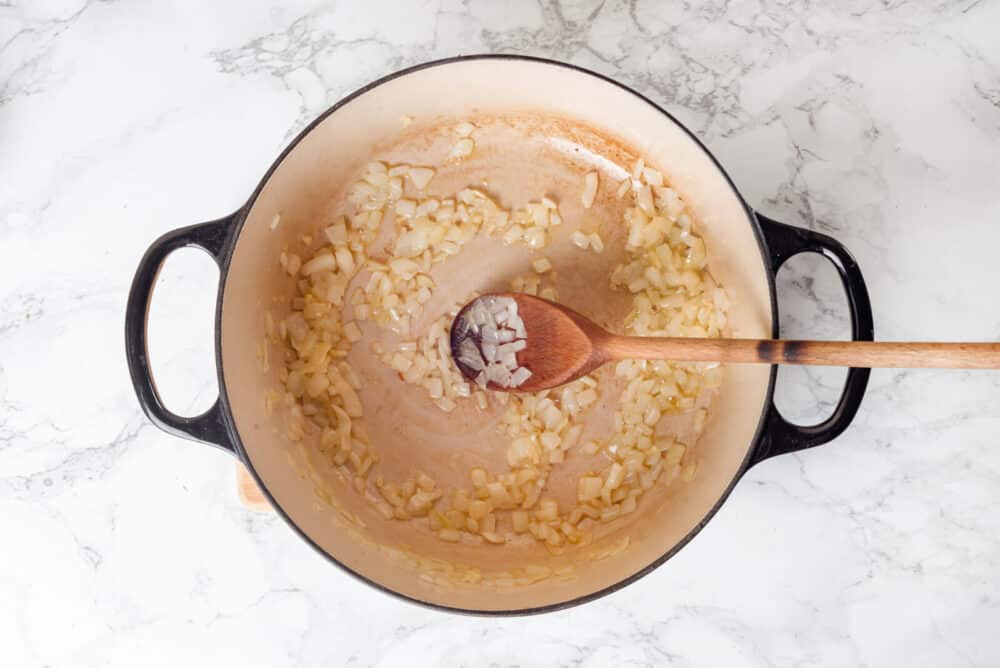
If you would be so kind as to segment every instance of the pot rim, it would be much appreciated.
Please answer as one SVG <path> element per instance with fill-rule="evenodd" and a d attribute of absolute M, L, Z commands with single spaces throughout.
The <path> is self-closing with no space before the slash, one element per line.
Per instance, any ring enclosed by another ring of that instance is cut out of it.
<path fill-rule="evenodd" d="M 422 600 L 397 591 L 371 579 L 341 562 L 325 550 L 306 534 L 275 499 L 252 464 L 243 444 L 233 416 L 226 387 L 222 356 L 221 331 L 223 304 L 233 252 L 246 220 L 260 193 L 278 167 L 306 136 L 331 115 L 355 99 L 392 80 L 426 69 L 471 61 L 519 61 L 564 68 L 599 79 L 636 97 L 675 124 L 702 149 L 721 174 L 744 210 L 754 233 L 765 268 L 772 315 L 772 337 L 778 338 L 779 324 L 775 277 L 776 272 L 768 261 L 769 249 L 755 211 L 748 205 L 731 178 L 710 150 L 684 124 L 658 104 L 630 87 L 607 76 L 577 65 L 543 57 L 514 54 L 487 54 L 454 56 L 422 63 L 390 73 L 344 96 L 301 130 L 272 163 L 247 201 L 232 217 L 227 240 L 220 259 L 220 272 L 215 319 L 216 366 L 221 413 L 235 452 L 275 511 L 294 532 L 322 557 L 356 579 L 399 600 L 443 612 L 485 617 L 524 616 L 560 611 L 599 599 L 632 584 L 650 573 L 675 555 L 692 540 L 717 513 L 752 463 L 765 433 L 778 368 L 772 365 L 765 394 L 766 400 L 749 448 L 729 484 L 703 518 L 682 538 L 651 563 L 615 583 L 593 592 L 560 602 L 535 607 L 505 610 L 488 610 L 450 606 Z"/>

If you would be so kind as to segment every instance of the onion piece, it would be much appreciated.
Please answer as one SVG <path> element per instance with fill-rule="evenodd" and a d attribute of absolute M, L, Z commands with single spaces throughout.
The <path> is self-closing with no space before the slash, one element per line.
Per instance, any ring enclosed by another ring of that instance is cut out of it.
<path fill-rule="evenodd" d="M 511 374 L 510 381 L 510 387 L 518 387 L 530 378 L 533 373 L 525 367 L 520 367 Z"/>
<path fill-rule="evenodd" d="M 587 209 L 591 208 L 595 200 L 598 188 L 599 179 L 596 170 L 586 174 L 584 178 L 584 188 L 581 197 L 582 206 Z"/>
<path fill-rule="evenodd" d="M 421 167 L 414 167 L 409 170 L 408 175 L 415 188 L 420 191 L 423 191 L 427 186 L 435 174 L 435 170 L 431 168 Z"/>

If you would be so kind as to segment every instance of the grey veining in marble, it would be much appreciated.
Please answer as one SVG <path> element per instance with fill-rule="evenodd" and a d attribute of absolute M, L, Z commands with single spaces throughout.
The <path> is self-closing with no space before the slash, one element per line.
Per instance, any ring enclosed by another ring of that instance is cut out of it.
<path fill-rule="evenodd" d="M 617 78 L 665 106 L 709 144 L 751 204 L 774 218 L 834 235 L 855 252 L 869 281 L 879 337 L 890 339 L 999 339 L 1000 245 L 1000 4 L 994 0 L 813 2 L 805 0 L 458 2 L 321 1 L 109 2 L 97 0 L 0 0 L 0 664 L 7 666 L 472 666 L 995 666 L 1000 660 L 1000 374 L 985 372 L 877 371 L 856 424 L 832 445 L 766 462 L 751 471 L 713 522 L 668 565 L 630 588 L 572 612 L 509 620 L 456 618 L 405 605 L 370 590 L 324 563 L 274 517 L 248 512 L 234 498 L 233 464 L 225 454 L 164 435 L 144 421 L 131 389 L 121 347 L 124 301 L 135 264 L 151 240 L 166 230 L 225 214 L 241 204 L 279 149 L 319 111 L 360 85 L 402 66 L 460 53 L 509 52 L 557 57 Z M 173 407 L 193 414 L 213 401 L 211 327 L 216 269 L 193 250 L 176 254 L 163 273 L 151 315 L 151 347 L 161 387 Z M 834 271 L 819 258 L 797 258 L 779 277 L 785 336 L 845 336 L 846 311 Z M 843 371 L 792 370 L 781 374 L 778 401 L 789 416 L 816 420 L 833 407 Z"/>

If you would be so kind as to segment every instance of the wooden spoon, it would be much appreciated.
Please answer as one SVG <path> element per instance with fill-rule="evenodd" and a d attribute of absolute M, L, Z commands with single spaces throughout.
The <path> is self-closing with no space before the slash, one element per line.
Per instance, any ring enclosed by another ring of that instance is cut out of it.
<path fill-rule="evenodd" d="M 514 299 L 526 332 L 527 347 L 517 353 L 517 363 L 531 371 L 531 376 L 518 387 L 504 387 L 490 382 L 490 390 L 531 392 L 554 387 L 573 381 L 605 363 L 627 359 L 666 360 L 685 362 L 708 362 L 813 365 L 870 368 L 958 368 L 977 369 L 1000 368 L 1000 343 L 949 343 L 779 340 L 759 339 L 637 337 L 613 335 L 568 307 L 522 293 L 495 293 L 477 298 L 506 297 Z M 451 338 L 453 358 L 464 375 L 472 381 L 479 373 L 459 361 L 458 340 L 454 325 Z M 456 315 L 455 322 L 459 321 L 477 300 L 473 300 Z"/>

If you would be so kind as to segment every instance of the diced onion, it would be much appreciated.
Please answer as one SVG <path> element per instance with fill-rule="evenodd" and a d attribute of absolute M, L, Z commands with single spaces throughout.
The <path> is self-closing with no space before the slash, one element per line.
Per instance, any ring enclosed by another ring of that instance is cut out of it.
<path fill-rule="evenodd" d="M 530 369 L 518 365 L 518 355 L 528 347 L 527 334 L 514 302 L 490 302 L 472 310 L 469 324 L 454 323 L 460 339 L 456 360 L 476 376 L 469 384 L 450 360 L 451 313 L 423 325 L 423 310 L 435 294 L 432 266 L 462 251 L 462 247 L 481 233 L 537 251 L 549 243 L 549 228 L 562 224 L 555 198 L 545 196 L 508 212 L 480 187 L 463 188 L 452 197 L 404 197 L 403 179 L 408 179 L 417 193 L 428 188 L 436 169 L 374 161 L 365 167 L 363 177 L 348 189 L 352 210 L 323 229 L 326 245 L 304 260 L 286 247 L 279 257 L 281 268 L 297 280 L 291 315 L 276 323 L 271 317 L 266 327 L 269 344 L 283 345 L 285 366 L 278 369 L 286 394 L 265 397 L 265 411 L 288 406 L 290 441 L 305 441 L 308 421 L 316 422 L 319 447 L 356 492 L 370 497 L 369 485 L 375 484 L 374 513 L 389 522 L 422 518 L 442 541 L 503 545 L 515 533 L 531 537 L 556 551 L 587 542 L 591 523 L 613 521 L 638 509 L 641 495 L 662 480 L 693 481 L 699 468 L 693 448 L 708 424 L 702 394 L 721 385 L 723 369 L 716 364 L 626 361 L 615 366 L 615 376 L 623 386 L 607 441 L 583 440 L 585 414 L 601 400 L 595 378 L 586 376 L 554 392 L 489 395 L 484 389 L 489 382 L 516 388 L 532 377 Z M 500 424 L 509 438 L 507 473 L 494 474 L 480 468 L 470 471 L 471 489 L 444 487 L 423 472 L 403 483 L 384 482 L 363 430 L 362 380 L 348 362 L 348 352 L 363 336 L 357 320 L 368 320 L 397 334 L 394 350 L 374 341 L 370 349 L 406 383 L 416 385 L 439 410 L 450 413 L 462 402 L 482 410 L 492 403 L 506 410 Z M 681 197 L 666 183 L 663 174 L 639 159 L 615 191 L 619 199 L 629 198 L 622 225 L 626 258 L 611 274 L 612 289 L 626 291 L 633 305 L 623 325 L 635 335 L 719 337 L 725 326 L 728 296 L 709 274 L 707 252 Z M 575 448 L 604 467 L 578 477 L 577 505 L 561 510 L 555 500 L 545 497 L 549 473 Z M 511 289 L 556 300 L 552 262 L 537 256 L 529 273 L 514 279 Z M 388 258 L 373 259 L 367 255 L 388 211 L 397 236 L 387 244 Z M 448 159 L 462 159 L 475 151 L 472 123 L 455 125 L 456 140 Z M 659 436 L 658 428 L 664 415 L 687 413 L 690 437 Z M 601 253 L 606 245 L 598 233 L 576 230 L 568 238 L 576 247 Z M 526 582 L 555 575 L 549 568 L 528 566 L 497 581 Z M 601 182 L 596 171 L 585 174 L 581 201 L 587 209 L 595 203 Z M 624 541 L 602 552 L 612 554 L 628 545 Z M 268 359 L 266 345 L 258 347 L 258 358 Z M 351 279 L 361 271 L 366 278 L 355 286 Z M 304 235 L 302 244 L 312 245 L 313 235 Z M 344 320 L 345 308 L 356 320 Z"/>
<path fill-rule="evenodd" d="M 546 258 L 542 257 L 537 259 L 533 261 L 532 266 L 536 273 L 546 273 L 552 269 L 552 265 L 550 261 Z"/>
<path fill-rule="evenodd" d="M 584 188 L 581 196 L 581 200 L 584 208 L 591 208 L 595 200 L 598 188 L 598 183 L 599 181 L 597 172 L 592 171 L 586 174 L 584 178 Z"/>
<path fill-rule="evenodd" d="M 430 168 L 418 167 L 414 167 L 409 170 L 408 175 L 411 181 L 418 190 L 421 191 L 425 189 L 435 174 L 435 170 Z"/>

